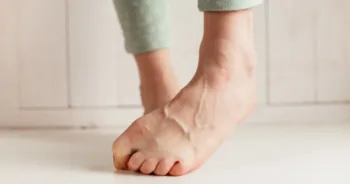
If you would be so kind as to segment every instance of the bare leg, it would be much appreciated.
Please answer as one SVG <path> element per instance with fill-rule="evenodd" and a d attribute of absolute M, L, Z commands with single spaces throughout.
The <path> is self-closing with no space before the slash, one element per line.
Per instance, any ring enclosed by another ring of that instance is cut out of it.
<path fill-rule="evenodd" d="M 170 15 L 169 13 L 170 1 L 166 0 L 154 0 L 150 1 L 146 0 L 114 0 L 115 5 L 125 41 L 125 47 L 128 52 L 133 54 L 137 62 L 140 78 L 141 99 L 146 113 L 150 112 L 156 108 L 161 107 L 171 100 L 175 96 L 179 90 L 178 84 L 170 65 L 170 60 L 168 52 L 168 48 L 170 47 Z"/>
<path fill-rule="evenodd" d="M 165 105 L 179 92 L 180 88 L 174 73 L 171 66 L 169 54 L 167 49 L 161 49 L 155 51 L 139 54 L 135 56 L 139 72 L 140 78 L 140 87 L 142 103 L 144 107 L 145 114 L 156 109 Z"/>
<path fill-rule="evenodd" d="M 151 112 L 135 121 L 114 143 L 113 148 L 115 165 L 117 169 L 139 170 L 146 175 L 153 172 L 158 175 L 182 175 L 195 169 L 204 163 L 231 133 L 236 125 L 250 113 L 255 103 L 255 57 L 253 35 L 253 19 L 252 10 L 247 10 L 237 11 L 205 13 L 205 29 L 199 55 L 200 55 L 197 71 L 190 83 L 184 87 L 177 96 L 166 105 Z"/>

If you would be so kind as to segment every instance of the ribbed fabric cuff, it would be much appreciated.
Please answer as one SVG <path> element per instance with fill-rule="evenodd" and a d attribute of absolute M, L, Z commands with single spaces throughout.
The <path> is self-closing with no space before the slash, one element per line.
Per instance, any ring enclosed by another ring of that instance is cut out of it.
<path fill-rule="evenodd" d="M 154 0 L 114 0 L 115 5 L 120 23 L 123 33 L 125 41 L 125 47 L 127 52 L 134 54 L 139 54 L 159 49 L 166 48 L 170 47 L 170 24 L 171 20 L 170 15 L 170 8 L 168 0 L 162 0 L 158 1 Z"/>
<path fill-rule="evenodd" d="M 200 11 L 226 11 L 241 10 L 251 8 L 260 4 L 264 1 L 262 0 L 198 0 L 198 7 Z"/>
<path fill-rule="evenodd" d="M 158 24 L 153 27 L 141 28 L 134 28 L 138 26 L 133 26 L 133 28 L 127 29 L 124 30 L 125 46 L 126 51 L 129 53 L 135 54 L 139 54 L 156 50 L 164 48 L 169 48 L 171 44 L 170 41 L 171 37 L 170 36 L 170 30 L 160 27 L 165 24 Z"/>

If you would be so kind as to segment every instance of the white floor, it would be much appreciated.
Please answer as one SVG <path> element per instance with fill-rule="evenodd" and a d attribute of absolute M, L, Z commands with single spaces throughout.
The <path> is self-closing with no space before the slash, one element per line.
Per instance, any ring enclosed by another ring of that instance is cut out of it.
<path fill-rule="evenodd" d="M 89 130 L 81 131 L 67 131 L 63 130 L 53 131 L 0 131 L 0 183 L 9 184 L 21 184 L 25 183 L 42 184 L 93 184 L 97 183 L 106 184 L 168 184 L 212 184 L 217 183 L 256 184 L 260 183 L 277 184 L 350 184 L 350 125 L 338 125 L 330 126 L 280 126 L 246 125 L 238 128 L 236 133 L 213 157 L 204 167 L 183 177 L 167 177 L 145 176 L 133 173 L 123 172 L 114 172 L 111 160 L 111 143 L 121 130 L 117 131 L 93 131 Z"/>

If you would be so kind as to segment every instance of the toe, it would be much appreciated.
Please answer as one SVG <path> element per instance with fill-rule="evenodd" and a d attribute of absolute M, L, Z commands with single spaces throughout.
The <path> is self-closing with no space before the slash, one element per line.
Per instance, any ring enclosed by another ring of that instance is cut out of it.
<path fill-rule="evenodd" d="M 114 154 L 113 157 L 114 165 L 115 169 L 120 170 L 126 170 L 127 168 L 127 163 L 130 157 L 130 155 L 122 155 Z"/>
<path fill-rule="evenodd" d="M 145 160 L 140 169 L 140 171 L 144 174 L 151 174 L 156 168 L 158 164 L 159 160 L 154 158 L 150 158 L 146 160 Z"/>
<path fill-rule="evenodd" d="M 189 172 L 190 170 L 190 168 L 179 162 L 177 162 L 171 169 L 169 172 L 170 175 L 175 176 L 181 176 Z"/>
<path fill-rule="evenodd" d="M 113 153 L 113 157 L 114 165 L 116 169 L 121 170 L 126 169 L 126 165 L 133 151 L 134 150 L 130 147 L 130 143 L 128 141 L 122 140 L 125 138 L 121 137 L 120 136 L 113 144 L 113 149 L 112 147 Z"/>
<path fill-rule="evenodd" d="M 127 165 L 129 170 L 134 171 L 138 171 L 145 159 L 144 155 L 140 152 L 137 152 L 133 154 L 129 160 L 128 164 Z"/>
<path fill-rule="evenodd" d="M 156 175 L 163 176 L 167 175 L 172 167 L 173 167 L 174 163 L 172 160 L 166 159 L 164 159 L 160 161 L 154 172 Z"/>

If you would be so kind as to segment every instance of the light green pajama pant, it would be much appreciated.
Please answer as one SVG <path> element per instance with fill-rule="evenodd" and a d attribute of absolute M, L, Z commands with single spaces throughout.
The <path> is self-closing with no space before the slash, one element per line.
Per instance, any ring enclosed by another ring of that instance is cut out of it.
<path fill-rule="evenodd" d="M 169 47 L 170 45 L 170 5 L 170 0 L 114 0 L 117 12 L 125 40 L 125 47 L 128 53 L 138 54 Z M 262 3 L 263 0 L 198 0 L 198 7 L 200 11 L 227 11 L 247 9 Z"/>

